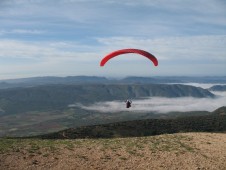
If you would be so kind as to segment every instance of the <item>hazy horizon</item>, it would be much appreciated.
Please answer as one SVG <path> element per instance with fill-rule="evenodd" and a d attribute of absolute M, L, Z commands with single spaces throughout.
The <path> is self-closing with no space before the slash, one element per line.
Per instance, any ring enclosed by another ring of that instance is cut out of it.
<path fill-rule="evenodd" d="M 158 78 L 171 77 L 189 77 L 187 78 L 192 77 L 197 78 L 201 77 L 199 78 L 210 77 L 208 78 L 215 77 L 226 77 L 226 75 L 218 76 L 220 75 L 209 76 L 211 75 L 169 75 L 153 76 L 137 76 L 133 75 L 119 76 L 109 76 L 87 75 L 67 75 L 63 76 L 57 75 L 42 75 L 44 76 L 40 76 L 20 77 L 10 78 L 0 79 L 0 81 L 9 80 L 17 79 L 21 79 L 38 78 L 57 77 L 61 78 L 82 76 L 87 77 L 103 77 L 108 79 L 111 80 L 111 79 L 114 80 L 114 79 L 117 80 L 130 77 L 134 77 L 147 78 L 156 78 L 160 77 Z M 199 83 L 197 84 L 201 84 L 203 83 Z M 210 84 L 212 83 L 207 83 Z M 171 84 L 173 84 L 172 82 Z M 188 82 L 187 84 L 189 84 Z M 204 82 L 203 84 L 205 84 Z"/>

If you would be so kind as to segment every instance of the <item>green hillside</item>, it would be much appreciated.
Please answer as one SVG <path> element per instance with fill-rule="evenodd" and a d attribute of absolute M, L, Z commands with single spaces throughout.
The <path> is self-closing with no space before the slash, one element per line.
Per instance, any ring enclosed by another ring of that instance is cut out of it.
<path fill-rule="evenodd" d="M 168 134 L 182 132 L 226 132 L 226 106 L 218 109 L 209 115 L 197 116 L 192 116 L 180 117 L 172 119 L 150 119 L 129 121 L 98 125 L 81 127 L 77 128 L 72 128 L 54 133 L 43 135 L 37 136 L 38 138 L 49 139 L 60 139 L 67 138 L 71 139 L 80 138 L 103 138 L 126 137 L 135 137 L 156 135 L 163 134 Z"/>

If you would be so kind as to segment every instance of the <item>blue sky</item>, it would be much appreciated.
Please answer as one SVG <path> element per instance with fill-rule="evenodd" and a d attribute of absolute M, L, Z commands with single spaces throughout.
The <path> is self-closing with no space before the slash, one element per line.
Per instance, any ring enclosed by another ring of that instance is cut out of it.
<path fill-rule="evenodd" d="M 135 76 L 168 76 L 172 75 L 185 76 L 226 76 L 226 0 L 220 0 L 141 0 L 137 1 L 133 0 L 47 0 L 0 0 L 0 79 L 39 76 L 65 76 L 82 75 L 114 77 Z M 143 57 L 133 54 L 112 59 L 103 67 L 99 67 L 100 60 L 107 54 L 114 50 L 124 48 L 139 48 L 148 51 L 156 56 L 159 61 L 159 66 L 155 68 L 150 61 Z"/>

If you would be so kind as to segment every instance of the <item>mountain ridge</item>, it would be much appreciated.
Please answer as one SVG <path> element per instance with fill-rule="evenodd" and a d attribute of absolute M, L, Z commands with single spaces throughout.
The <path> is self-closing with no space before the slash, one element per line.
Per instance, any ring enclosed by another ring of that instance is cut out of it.
<path fill-rule="evenodd" d="M 218 84 L 226 83 L 226 76 L 221 76 L 215 77 L 211 76 L 207 77 L 200 77 L 178 76 L 159 76 L 147 77 L 129 76 L 124 78 L 112 79 L 104 77 L 96 76 L 69 76 L 65 77 L 49 76 L 44 76 L 42 77 L 34 77 L 26 78 L 10 79 L 0 80 L 0 89 L 10 88 L 21 87 L 26 87 L 43 85 L 58 84 L 149 84 L 170 83 L 220 83 Z"/>
<path fill-rule="evenodd" d="M 223 91 L 221 92 L 226 91 L 226 85 L 215 85 L 210 88 L 208 89 L 211 91 Z"/>

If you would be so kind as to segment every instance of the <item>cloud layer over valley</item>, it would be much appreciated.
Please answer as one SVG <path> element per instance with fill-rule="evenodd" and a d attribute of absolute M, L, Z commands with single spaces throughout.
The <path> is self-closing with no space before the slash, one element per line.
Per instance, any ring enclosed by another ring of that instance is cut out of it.
<path fill-rule="evenodd" d="M 98 102 L 88 106 L 86 106 L 79 104 L 74 105 L 83 109 L 89 110 L 93 110 L 101 112 L 118 112 L 122 111 L 141 112 L 149 112 L 166 113 L 176 111 L 180 112 L 195 111 L 209 111 L 211 112 L 220 107 L 225 106 L 226 106 L 226 92 L 215 92 L 211 91 L 212 93 L 216 95 L 216 97 L 214 98 L 205 98 L 183 97 L 174 98 L 158 97 L 153 97 L 133 100 L 132 107 L 128 109 L 125 106 L 125 105 L 124 101 L 112 101 Z M 209 85 L 207 84 L 196 84 L 196 86 L 203 87 L 209 87 Z"/>

